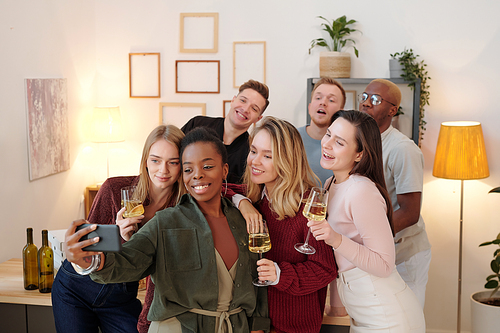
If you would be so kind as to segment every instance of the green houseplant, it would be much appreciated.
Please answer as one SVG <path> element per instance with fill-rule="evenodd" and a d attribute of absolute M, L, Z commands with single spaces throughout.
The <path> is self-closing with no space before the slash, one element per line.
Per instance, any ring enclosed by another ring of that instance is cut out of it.
<path fill-rule="evenodd" d="M 500 232 L 494 240 L 482 243 L 478 246 L 498 245 L 493 254 L 493 259 L 490 264 L 490 266 L 494 274 L 489 275 L 486 279 L 487 281 L 484 287 L 487 289 L 493 289 L 493 292 L 487 291 L 482 291 L 471 294 L 471 333 L 497 333 L 500 326 L 500 293 L 498 292 L 500 283 Z M 491 193 L 500 193 L 500 187 L 497 187 L 488 192 Z"/>
<path fill-rule="evenodd" d="M 320 76 L 327 76 L 335 78 L 346 78 L 350 77 L 351 62 L 349 53 L 342 52 L 343 49 L 351 46 L 354 50 L 356 57 L 359 57 L 359 52 L 355 45 L 356 41 L 349 37 L 351 33 L 359 31 L 349 26 L 357 22 L 355 19 L 347 20 L 345 15 L 331 21 L 321 16 L 317 17 L 327 22 L 321 24 L 323 30 L 328 33 L 329 38 L 318 38 L 311 41 L 309 52 L 310 55 L 312 49 L 317 46 L 325 47 L 330 52 L 320 52 Z"/>
<path fill-rule="evenodd" d="M 348 27 L 348 26 L 357 22 L 356 20 L 352 19 L 348 21 L 345 15 L 344 15 L 331 22 L 322 16 L 317 16 L 327 22 L 321 24 L 324 31 L 328 32 L 330 39 L 329 41 L 323 38 L 319 38 L 312 40 L 309 50 L 309 55 L 312 49 L 316 46 L 320 46 L 325 47 L 330 51 L 341 52 L 348 42 L 352 44 L 356 57 L 359 57 L 359 53 L 356 47 L 354 46 L 356 42 L 351 38 L 347 38 L 351 33 L 359 31 L 357 29 L 353 29 Z"/>
<path fill-rule="evenodd" d="M 423 134 L 426 128 L 426 121 L 424 120 L 425 106 L 429 104 L 429 99 L 430 95 L 428 82 L 431 78 L 428 76 L 427 65 L 423 60 L 419 61 L 416 59 L 420 56 L 414 54 L 412 49 L 405 49 L 401 52 L 397 52 L 390 55 L 392 59 L 397 59 L 402 66 L 403 74 L 400 76 L 411 84 L 407 85 L 414 90 L 417 79 L 420 79 L 420 87 L 421 91 L 419 105 L 420 103 L 419 125 L 420 129 L 419 146 L 423 138 Z"/>

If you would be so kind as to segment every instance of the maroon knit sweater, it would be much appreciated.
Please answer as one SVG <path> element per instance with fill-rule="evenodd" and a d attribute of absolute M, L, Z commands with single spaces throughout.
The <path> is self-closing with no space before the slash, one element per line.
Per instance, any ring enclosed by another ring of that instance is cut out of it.
<path fill-rule="evenodd" d="M 316 249 L 316 253 L 312 255 L 301 254 L 293 247 L 297 243 L 303 243 L 308 233 L 307 220 L 302 214 L 303 203 L 295 217 L 290 217 L 280 221 L 276 219 L 277 215 L 270 210 L 268 198 L 264 197 L 262 201 L 257 204 L 257 208 L 267 222 L 271 241 L 271 250 L 263 255 L 264 257 L 277 263 L 281 271 L 278 285 L 268 287 L 268 295 L 269 315 L 271 322 L 277 333 L 281 332 L 294 333 L 318 333 L 321 328 L 328 284 L 337 277 L 337 269 L 332 249 L 322 241 L 317 241 L 311 236 L 308 243 Z"/>
<path fill-rule="evenodd" d="M 302 203 L 296 216 L 286 218 L 282 220 L 277 220 L 277 214 L 270 209 L 268 200 L 266 196 L 255 205 L 267 223 L 271 241 L 271 250 L 263 255 L 264 257 L 277 263 L 281 271 L 279 283 L 277 285 L 268 287 L 268 296 L 269 316 L 272 325 L 277 333 L 283 332 L 290 333 L 319 333 L 322 323 L 328 284 L 337 277 L 337 269 L 332 248 L 323 241 L 318 241 L 311 236 L 308 243 L 316 249 L 316 253 L 312 255 L 305 255 L 295 250 L 294 245 L 305 241 L 309 229 L 307 225 L 308 220 L 302 215 L 304 204 Z M 236 193 L 246 195 L 246 185 L 229 184 L 228 196 Z"/>

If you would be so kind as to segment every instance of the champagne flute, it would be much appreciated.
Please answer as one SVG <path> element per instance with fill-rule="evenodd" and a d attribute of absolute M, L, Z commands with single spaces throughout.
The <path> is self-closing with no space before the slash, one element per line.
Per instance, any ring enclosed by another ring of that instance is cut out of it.
<path fill-rule="evenodd" d="M 323 221 L 326 217 L 328 198 L 328 191 L 322 188 L 313 187 L 310 192 L 308 198 L 306 202 L 303 210 L 303 214 L 307 219 L 317 221 Z M 311 232 L 310 227 L 309 229 L 304 243 L 298 243 L 294 246 L 297 251 L 304 254 L 313 254 L 316 252 L 315 248 L 308 244 L 309 239 Z"/>
<path fill-rule="evenodd" d="M 262 259 L 262 253 L 268 252 L 271 248 L 271 245 L 269 233 L 266 221 L 262 221 L 262 225 L 251 225 L 251 231 L 249 235 L 249 251 L 255 253 L 259 253 L 259 259 Z M 251 282 L 256 286 L 267 286 L 271 284 L 271 281 L 260 281 L 258 277 Z"/>

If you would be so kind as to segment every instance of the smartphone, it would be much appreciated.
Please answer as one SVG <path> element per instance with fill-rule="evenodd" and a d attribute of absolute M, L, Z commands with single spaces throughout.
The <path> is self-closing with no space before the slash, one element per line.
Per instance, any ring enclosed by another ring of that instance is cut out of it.
<path fill-rule="evenodd" d="M 79 241 L 82 241 L 94 238 L 95 237 L 99 237 L 99 242 L 98 242 L 81 249 L 85 251 L 108 252 L 120 252 L 122 247 L 118 225 L 100 225 L 98 224 L 96 229 L 88 234 L 81 237 Z M 82 229 L 92 225 L 93 224 L 84 224 L 77 227 L 76 232 Z"/>

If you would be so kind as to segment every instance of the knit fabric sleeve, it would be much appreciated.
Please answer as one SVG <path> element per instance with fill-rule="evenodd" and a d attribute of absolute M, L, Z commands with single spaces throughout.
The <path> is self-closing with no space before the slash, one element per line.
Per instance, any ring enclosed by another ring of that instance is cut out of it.
<path fill-rule="evenodd" d="M 342 234 L 342 241 L 340 245 L 335 251 L 360 269 L 376 276 L 383 277 L 388 277 L 391 273 L 395 264 L 395 251 L 393 237 L 387 217 L 386 212 L 386 203 L 377 188 L 373 183 L 364 181 L 354 183 L 345 194 L 345 214 L 352 217 L 353 222 L 361 239 L 361 244 Z"/>
<path fill-rule="evenodd" d="M 103 224 L 115 224 L 117 212 L 121 209 L 121 194 L 120 189 L 123 187 L 130 186 L 137 181 L 138 177 L 132 176 L 134 177 L 117 177 L 109 178 L 102 184 L 94 200 L 87 219 L 90 223 Z"/>
<path fill-rule="evenodd" d="M 270 228 L 271 239 L 276 239 L 280 244 L 272 244 L 272 255 L 269 259 L 274 257 L 279 258 L 277 262 L 281 271 L 279 283 L 273 287 L 285 293 L 296 296 L 308 295 L 325 287 L 333 280 L 337 277 L 337 270 L 332 248 L 322 241 L 318 241 L 313 237 L 309 237 L 309 244 L 316 249 L 316 253 L 312 255 L 304 255 L 297 252 L 291 242 L 295 242 L 290 235 L 300 235 L 300 240 L 304 241 L 308 231 L 307 222 L 309 221 L 300 213 L 292 217 L 288 217 L 283 220 L 279 221 L 275 219 L 276 215 L 270 211 L 267 198 L 264 198 L 259 206 L 259 209 L 266 219 Z M 301 212 L 303 207 L 298 210 Z M 271 232 L 271 228 L 274 235 Z"/>

